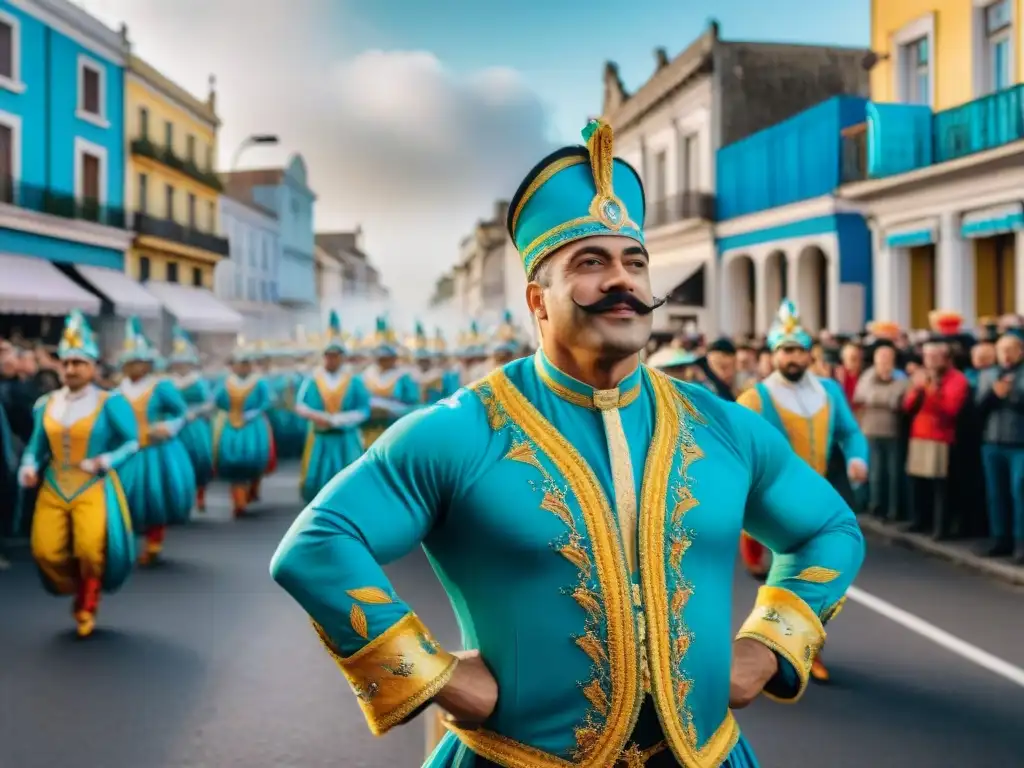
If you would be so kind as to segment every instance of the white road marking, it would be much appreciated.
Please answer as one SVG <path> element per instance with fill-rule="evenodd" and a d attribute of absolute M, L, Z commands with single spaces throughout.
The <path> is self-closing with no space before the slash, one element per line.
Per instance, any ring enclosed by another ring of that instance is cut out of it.
<path fill-rule="evenodd" d="M 1024 687 L 1024 669 L 1007 662 L 884 600 L 851 585 L 847 592 L 848 599 L 894 622 L 936 644 L 1016 685 Z"/>

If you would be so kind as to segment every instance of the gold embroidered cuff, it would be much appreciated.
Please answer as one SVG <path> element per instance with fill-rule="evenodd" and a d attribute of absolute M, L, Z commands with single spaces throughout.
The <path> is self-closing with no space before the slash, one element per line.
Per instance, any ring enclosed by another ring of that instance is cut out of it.
<path fill-rule="evenodd" d="M 314 626 L 326 648 L 343 672 L 358 700 L 371 732 L 381 736 L 435 696 L 449 681 L 458 659 L 442 649 L 416 615 L 411 612 L 347 659 L 341 655 L 320 626 L 314 622 Z"/>
<path fill-rule="evenodd" d="M 794 592 L 780 587 L 763 586 L 759 589 L 754 609 L 740 629 L 736 639 L 750 638 L 758 641 L 769 647 L 782 659 L 789 662 L 798 677 L 798 687 L 783 692 L 770 693 L 766 690 L 765 695 L 778 701 L 796 702 L 803 694 L 808 683 L 812 662 L 824 644 L 826 636 L 822 623 L 808 604 Z"/>

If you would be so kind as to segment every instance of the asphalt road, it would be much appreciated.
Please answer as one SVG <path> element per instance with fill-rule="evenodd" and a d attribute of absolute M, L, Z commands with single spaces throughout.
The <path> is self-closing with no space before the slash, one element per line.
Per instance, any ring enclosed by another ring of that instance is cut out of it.
<path fill-rule="evenodd" d="M 40 589 L 26 552 L 16 553 L 13 569 L 0 576 L 0 768 L 407 768 L 421 764 L 425 731 L 419 721 L 378 740 L 369 735 L 347 686 L 316 640 L 302 612 L 266 576 L 269 557 L 297 509 L 295 474 L 283 471 L 269 481 L 259 516 L 234 523 L 228 520 L 225 489 L 214 492 L 213 508 L 200 523 L 170 532 L 166 564 L 136 574 L 125 589 L 102 604 L 99 631 L 86 643 L 75 639 L 66 601 L 51 598 Z M 1007 768 L 1024 765 L 1024 689 L 851 600 L 831 629 L 826 655 L 834 680 L 828 687 L 814 687 L 795 708 L 761 701 L 739 715 L 764 768 Z M 1018 667 L 1024 667 L 1024 595 L 906 551 L 871 546 L 859 587 Z M 419 553 L 389 568 L 395 586 L 450 648 L 458 639 L 448 603 Z M 750 607 L 756 585 L 740 574 L 734 608 L 737 624 Z"/>

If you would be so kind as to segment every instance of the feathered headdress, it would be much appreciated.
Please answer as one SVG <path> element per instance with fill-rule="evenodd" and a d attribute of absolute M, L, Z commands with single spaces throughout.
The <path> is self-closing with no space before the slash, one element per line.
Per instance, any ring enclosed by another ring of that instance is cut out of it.
<path fill-rule="evenodd" d="M 768 334 L 768 344 L 772 351 L 785 346 L 798 346 L 809 350 L 813 344 L 813 340 L 802 326 L 795 303 L 787 298 L 782 301 L 775 320 Z"/>

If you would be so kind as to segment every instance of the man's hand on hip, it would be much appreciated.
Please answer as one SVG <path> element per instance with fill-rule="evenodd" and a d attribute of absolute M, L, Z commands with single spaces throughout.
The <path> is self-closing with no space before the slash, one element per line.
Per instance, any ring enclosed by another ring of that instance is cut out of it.
<path fill-rule="evenodd" d="M 734 641 L 731 666 L 729 706 L 733 709 L 739 709 L 747 706 L 761 693 L 764 687 L 778 671 L 778 659 L 772 650 L 756 640 L 749 638 L 741 638 Z"/>
<path fill-rule="evenodd" d="M 476 728 L 490 717 L 496 706 L 498 698 L 498 685 L 477 649 L 452 653 L 459 660 L 449 681 L 433 700 L 445 711 L 449 721 L 461 728 Z"/>

